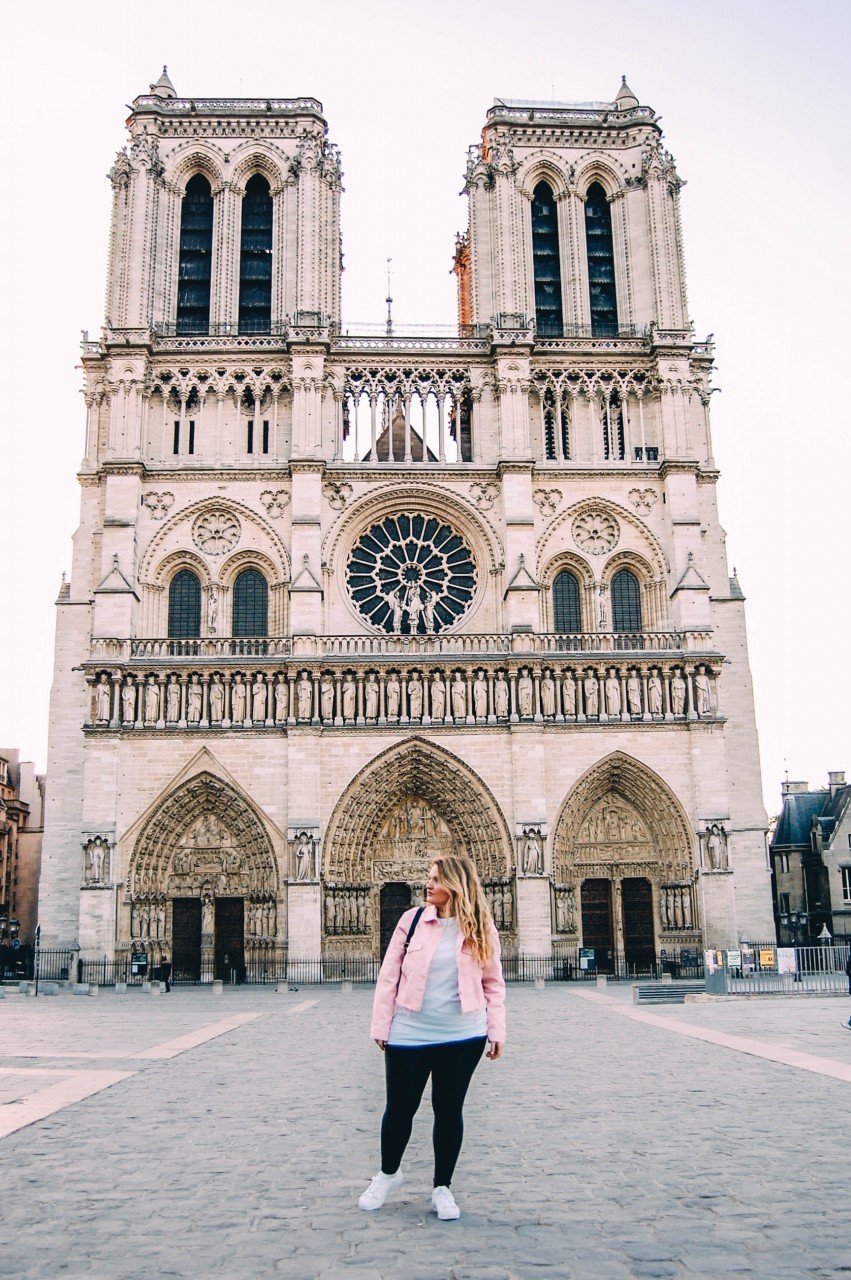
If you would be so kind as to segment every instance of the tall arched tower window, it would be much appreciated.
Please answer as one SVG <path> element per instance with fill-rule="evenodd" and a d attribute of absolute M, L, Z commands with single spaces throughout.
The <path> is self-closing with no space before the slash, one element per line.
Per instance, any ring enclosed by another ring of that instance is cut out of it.
<path fill-rule="evenodd" d="M 600 183 L 593 183 L 588 189 L 585 202 L 585 219 L 592 336 L 617 336 L 618 330 L 617 300 L 616 296 L 611 211 L 606 192 Z"/>
<path fill-rule="evenodd" d="M 234 637 L 265 637 L 268 633 L 268 586 L 266 580 L 258 570 L 250 568 L 240 572 L 235 581 L 233 591 L 233 606 L 232 633 Z"/>
<path fill-rule="evenodd" d="M 615 633 L 640 632 L 642 628 L 640 594 L 639 583 L 634 573 L 627 569 L 622 569 L 616 573 L 612 581 L 611 590 L 612 628 Z"/>
<path fill-rule="evenodd" d="M 269 333 L 271 328 L 272 253 L 272 201 L 269 184 L 262 175 L 255 174 L 247 183 L 242 209 L 239 306 L 239 333 Z"/>
<path fill-rule="evenodd" d="M 168 610 L 168 638 L 196 638 L 200 636 L 201 614 L 201 584 L 196 574 L 190 570 L 185 569 L 179 571 L 172 580 L 169 587 Z"/>
<path fill-rule="evenodd" d="M 539 182 L 534 190 L 531 209 L 536 321 L 537 333 L 543 337 L 563 337 L 562 286 L 561 279 L 557 208 L 552 189 L 546 182 Z"/>
<path fill-rule="evenodd" d="M 553 584 L 553 623 L 555 632 L 572 634 L 581 631 L 580 597 L 578 580 L 574 574 L 567 569 L 557 575 Z"/>
<path fill-rule="evenodd" d="M 213 204 L 210 182 L 200 174 L 195 174 L 188 183 L 182 204 L 179 253 L 179 268 L 177 318 L 177 333 L 182 334 L 205 334 L 209 332 L 212 264 Z"/>

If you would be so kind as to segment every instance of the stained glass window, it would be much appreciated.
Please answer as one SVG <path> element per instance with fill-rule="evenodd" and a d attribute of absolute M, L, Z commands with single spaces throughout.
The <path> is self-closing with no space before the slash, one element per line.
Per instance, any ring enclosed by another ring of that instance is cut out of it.
<path fill-rule="evenodd" d="M 553 585 L 553 608 L 554 630 L 561 633 L 573 634 L 581 631 L 580 597 L 578 580 L 572 572 L 565 570 L 558 574 Z"/>
<path fill-rule="evenodd" d="M 601 184 L 595 183 L 588 188 L 585 204 L 585 220 L 592 336 L 618 336 L 618 322 L 611 213 L 609 202 L 605 191 Z"/>
<path fill-rule="evenodd" d="M 640 594 L 639 584 L 635 575 L 628 568 L 617 572 L 613 579 L 611 588 L 612 628 L 614 632 L 640 632 L 642 628 Z"/>
<path fill-rule="evenodd" d="M 266 580 L 258 570 L 250 568 L 240 572 L 235 581 L 233 591 L 233 608 L 232 633 L 234 637 L 265 637 L 268 633 L 268 586 Z"/>
<path fill-rule="evenodd" d="M 563 337 L 562 291 L 559 246 L 557 207 L 552 190 L 547 183 L 541 182 L 534 189 L 531 210 L 536 322 L 537 334 L 542 337 Z"/>
<path fill-rule="evenodd" d="M 169 585 L 168 620 L 168 634 L 170 638 L 196 638 L 200 636 L 201 611 L 201 586 L 197 575 L 190 570 L 179 570 Z"/>
<path fill-rule="evenodd" d="M 202 175 L 196 174 L 188 183 L 182 204 L 179 255 L 177 319 L 177 333 L 182 334 L 205 334 L 209 333 L 212 260 L 213 205 L 210 183 Z"/>

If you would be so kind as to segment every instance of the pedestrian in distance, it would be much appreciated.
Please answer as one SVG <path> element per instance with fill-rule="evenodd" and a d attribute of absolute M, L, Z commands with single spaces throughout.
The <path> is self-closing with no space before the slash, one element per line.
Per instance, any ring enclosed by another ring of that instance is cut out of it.
<path fill-rule="evenodd" d="M 167 957 L 163 957 L 160 968 L 161 973 L 161 977 L 165 985 L 165 992 L 169 993 L 171 990 L 170 982 L 172 970 L 172 966 L 170 961 Z"/>
<path fill-rule="evenodd" d="M 386 1106 L 381 1125 L 381 1168 L 359 1199 L 360 1208 L 368 1212 L 381 1208 L 389 1192 L 402 1184 L 401 1162 L 426 1085 L 431 1076 L 434 1160 L 432 1205 L 440 1220 L 456 1219 L 461 1215 L 450 1188 L 463 1139 L 463 1104 L 472 1077 L 487 1044 L 487 1059 L 499 1059 L 505 1040 L 505 987 L 501 967 L 499 938 L 474 864 L 465 856 L 447 855 L 436 858 L 426 884 L 426 906 L 404 912 L 393 934 L 377 980 L 370 1034 L 385 1055 Z"/>

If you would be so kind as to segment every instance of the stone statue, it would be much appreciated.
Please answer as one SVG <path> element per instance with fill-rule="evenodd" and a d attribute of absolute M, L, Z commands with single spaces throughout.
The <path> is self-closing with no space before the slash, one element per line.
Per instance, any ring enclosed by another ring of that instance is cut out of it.
<path fill-rule="evenodd" d="M 446 686 L 439 672 L 434 672 L 431 688 L 431 716 L 432 720 L 443 720 L 445 716 Z"/>
<path fill-rule="evenodd" d="M 243 723 L 246 717 L 247 703 L 246 687 L 243 682 L 241 674 L 237 673 L 234 678 L 231 696 L 231 718 L 233 723 Z"/>
<path fill-rule="evenodd" d="M 563 713 L 566 718 L 576 716 L 576 683 L 572 671 L 568 670 L 564 672 L 562 680 L 562 691 Z"/>
<path fill-rule="evenodd" d="M 408 684 L 408 711 L 410 719 L 421 719 L 423 711 L 423 685 L 418 673 L 414 672 L 409 679 Z"/>
<path fill-rule="evenodd" d="M 522 865 L 524 874 L 529 875 L 543 875 L 543 844 L 539 833 L 533 829 L 528 829 L 525 834 Z"/>
<path fill-rule="evenodd" d="M 212 637 L 217 636 L 218 604 L 218 596 L 215 587 L 210 587 L 209 592 L 208 619 L 208 634 Z"/>
<path fill-rule="evenodd" d="M 132 676 L 128 676 L 126 682 L 122 688 L 121 696 L 122 710 L 122 719 L 124 723 L 133 723 L 135 719 L 136 699 L 136 688 Z"/>
<path fill-rule="evenodd" d="M 148 724 L 155 724 L 159 717 L 159 690 L 155 676 L 150 676 L 147 684 L 145 688 L 145 722 Z"/>
<path fill-rule="evenodd" d="M 435 620 L 435 615 L 436 597 L 434 593 L 427 593 L 423 608 L 423 621 L 425 631 L 430 634 L 434 633 L 436 629 Z"/>
<path fill-rule="evenodd" d="M 467 705 L 467 695 L 466 686 L 460 672 L 456 672 L 451 688 L 452 713 L 454 721 L 464 720 L 466 717 Z"/>
<path fill-rule="evenodd" d="M 320 711 L 321 717 L 324 721 L 329 722 L 333 720 L 334 698 L 334 686 L 332 677 L 327 673 L 322 676 L 320 683 Z"/>
<path fill-rule="evenodd" d="M 300 832 L 296 847 L 297 873 L 297 881 L 304 881 L 313 878 L 314 872 L 314 864 L 315 842 L 312 836 L 307 832 Z"/>
<path fill-rule="evenodd" d="M 212 723 L 221 723 L 224 715 L 224 687 L 218 677 L 214 676 L 212 679 L 209 690 L 210 719 Z"/>
<path fill-rule="evenodd" d="M 663 715 L 662 684 L 658 669 L 654 667 L 651 671 L 650 677 L 648 683 L 648 708 L 651 715 Z"/>
<path fill-rule="evenodd" d="M 391 593 L 390 599 L 392 612 L 392 631 L 398 634 L 401 630 L 404 608 L 402 600 L 402 593 L 403 589 L 400 587 Z"/>
<path fill-rule="evenodd" d="M 633 669 L 630 673 L 627 682 L 627 704 L 630 715 L 635 716 L 641 715 L 641 682 L 637 672 Z"/>
<path fill-rule="evenodd" d="M 202 697 L 202 690 L 197 673 L 192 675 L 190 683 L 187 688 L 187 721 L 198 723 L 201 719 Z"/>
<path fill-rule="evenodd" d="M 170 677 L 166 692 L 166 721 L 173 724 L 178 722 L 180 718 L 181 694 L 181 688 L 176 675 L 172 674 Z"/>
<path fill-rule="evenodd" d="M 487 684 L 484 670 L 478 670 L 473 685 L 473 694 L 474 714 L 477 719 L 486 719 L 487 715 Z"/>
<path fill-rule="evenodd" d="M 519 713 L 522 718 L 531 718 L 533 714 L 533 702 L 534 692 L 533 685 L 528 668 L 523 667 L 520 671 L 517 687 Z"/>
<path fill-rule="evenodd" d="M 550 669 L 545 669 L 540 686 L 541 710 L 543 718 L 554 718 L 556 709 L 555 704 L 555 683 L 552 677 L 552 673 Z"/>
<path fill-rule="evenodd" d="M 297 709 L 297 718 L 302 721 L 311 719 L 312 697 L 312 685 L 307 671 L 302 671 L 296 685 Z"/>
<path fill-rule="evenodd" d="M 344 720 L 351 721 L 355 719 L 356 705 L 356 686 L 355 681 L 351 674 L 347 673 L 344 677 L 342 683 L 342 711 Z"/>
<path fill-rule="evenodd" d="M 325 919 L 327 932 L 331 933 L 335 933 L 335 901 L 332 893 L 327 893 L 325 900 Z"/>
<path fill-rule="evenodd" d="M 366 719 L 374 720 L 378 719 L 379 690 L 379 685 L 374 672 L 369 672 L 365 682 L 365 713 Z"/>
<path fill-rule="evenodd" d="M 89 881 L 98 883 L 102 881 L 104 866 L 105 846 L 103 841 L 100 837 L 96 837 L 89 845 Z"/>
<path fill-rule="evenodd" d="M 694 679 L 694 684 L 696 699 L 696 708 L 698 716 L 706 716 L 711 715 L 711 689 L 709 677 L 706 673 L 706 666 L 700 665 Z"/>
<path fill-rule="evenodd" d="M 504 674 L 501 670 L 497 676 L 494 686 L 494 704 L 496 717 L 502 719 L 507 719 L 509 715 L 509 700 L 510 694 L 508 682 L 505 678 Z"/>
<path fill-rule="evenodd" d="M 556 931 L 560 933 L 568 933 L 567 920 L 567 906 L 565 893 L 561 892 L 556 894 Z"/>
<path fill-rule="evenodd" d="M 395 673 L 391 673 L 386 683 L 386 695 L 387 719 L 393 719 L 398 718 L 400 705 L 401 688 L 399 680 Z"/>
<path fill-rule="evenodd" d="M 671 691 L 672 711 L 674 716 L 683 716 L 685 712 L 686 686 L 681 674 L 680 668 L 676 667 L 674 670 L 671 682 Z"/>
<path fill-rule="evenodd" d="M 710 870 L 722 870 L 727 868 L 727 835 L 725 829 L 717 823 L 713 823 L 711 826 L 707 826 L 705 833 L 705 842 L 707 863 Z"/>
<path fill-rule="evenodd" d="M 252 686 L 252 719 L 255 724 L 264 724 L 266 717 L 266 686 L 260 674 L 258 673 Z"/>
<path fill-rule="evenodd" d="M 280 724 L 285 722 L 288 714 L 289 692 L 286 677 L 279 674 L 277 683 L 275 687 L 275 723 Z"/>
<path fill-rule="evenodd" d="M 585 713 L 588 718 L 597 717 L 599 713 L 599 682 L 593 670 L 589 669 L 583 681 L 583 686 L 585 701 Z"/>
<path fill-rule="evenodd" d="M 615 669 L 610 667 L 605 683 L 605 692 L 607 712 L 610 718 L 620 717 L 621 711 L 621 697 L 620 686 Z"/>
<path fill-rule="evenodd" d="M 406 604 L 408 615 L 410 634 L 416 634 L 418 630 L 419 622 L 424 606 L 420 585 L 414 582 L 408 589 Z"/>
<path fill-rule="evenodd" d="M 96 719 L 99 721 L 108 722 L 111 714 L 111 693 L 108 675 L 104 673 L 100 675 L 100 680 L 96 688 Z"/>

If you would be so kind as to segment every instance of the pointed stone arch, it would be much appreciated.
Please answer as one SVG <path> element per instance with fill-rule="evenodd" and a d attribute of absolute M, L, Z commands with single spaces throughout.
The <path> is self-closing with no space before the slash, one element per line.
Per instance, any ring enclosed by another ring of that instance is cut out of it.
<path fill-rule="evenodd" d="M 216 895 L 259 899 L 278 895 L 279 881 L 277 861 L 267 825 L 249 798 L 228 780 L 205 768 L 181 782 L 154 806 L 142 822 L 130 856 L 127 883 L 132 897 L 151 895 L 164 897 L 201 895 L 206 889 Z"/>
<path fill-rule="evenodd" d="M 434 815 L 432 837 L 445 840 L 452 851 L 466 852 L 474 861 L 483 880 L 501 880 L 511 872 L 512 844 L 505 819 L 490 789 L 466 764 L 443 748 L 417 738 L 385 750 L 359 773 L 341 798 L 329 822 L 324 849 L 324 877 L 334 882 L 373 883 L 383 878 L 383 869 L 375 858 L 376 842 L 406 800 L 414 800 Z M 400 837 L 400 853 L 410 844 L 411 863 L 428 858 L 427 839 L 421 841 L 419 835 Z"/>
<path fill-rule="evenodd" d="M 615 752 L 595 764 L 578 780 L 566 797 L 554 829 L 553 850 L 555 879 L 565 885 L 584 877 L 646 876 L 654 882 L 691 883 L 695 873 L 694 837 L 682 806 L 671 789 L 652 769 L 625 753 Z"/>

